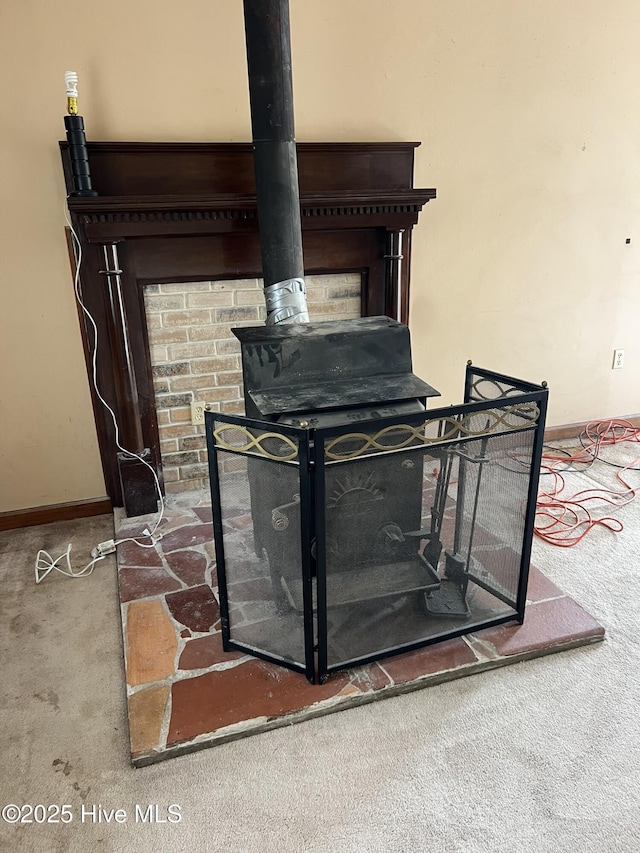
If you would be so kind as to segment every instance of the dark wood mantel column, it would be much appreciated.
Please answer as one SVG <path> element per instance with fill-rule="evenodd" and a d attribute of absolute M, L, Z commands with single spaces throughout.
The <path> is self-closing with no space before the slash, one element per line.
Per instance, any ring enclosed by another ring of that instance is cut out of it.
<path fill-rule="evenodd" d="M 106 294 L 108 305 L 107 322 L 113 360 L 113 370 L 118 407 L 121 413 L 120 432 L 120 439 L 125 448 L 136 454 L 140 454 L 144 449 L 137 384 L 135 374 L 127 319 L 123 300 L 121 280 L 122 272 L 119 261 L 117 248 L 118 243 L 102 243 L 101 250 L 104 265 L 100 272 L 106 284 Z"/>
<path fill-rule="evenodd" d="M 387 262 L 387 280 L 388 302 L 396 306 L 395 319 L 408 323 L 408 306 L 403 305 L 402 296 L 403 272 L 404 268 L 403 241 L 404 229 L 397 229 L 387 231 L 387 251 L 384 257 Z"/>
<path fill-rule="evenodd" d="M 108 307 L 106 319 L 113 362 L 114 387 L 119 415 L 118 423 L 117 452 L 118 471 L 123 503 L 127 516 L 137 516 L 151 513 L 156 510 L 159 497 L 150 465 L 152 461 L 150 449 L 144 445 L 141 411 L 129 326 L 122 288 L 123 271 L 120 266 L 117 242 L 103 243 L 101 249 L 103 268 L 99 271 L 106 286 L 105 296 Z"/>
<path fill-rule="evenodd" d="M 162 471 L 143 293 L 146 284 L 260 277 L 261 265 L 252 145 L 247 143 L 87 143 L 95 198 L 69 197 L 68 206 L 82 247 L 83 261 L 80 277 L 83 297 L 96 321 L 101 342 L 98 354 L 98 385 L 116 414 L 123 446 L 150 462 L 162 484 Z M 419 143 L 297 143 L 302 231 L 306 274 L 358 272 L 362 281 L 362 316 L 386 315 L 406 323 L 409 319 L 409 280 L 412 230 L 424 205 L 436 196 L 436 190 L 413 188 L 414 152 Z M 129 515 L 153 511 L 158 494 L 151 472 L 140 462 L 117 453 L 113 421 L 91 389 L 107 491 L 114 506 L 125 506 Z M 67 143 L 59 143 L 68 193 L 74 189 Z M 91 370 L 92 331 L 84 318 L 80 319 L 89 374 Z"/>

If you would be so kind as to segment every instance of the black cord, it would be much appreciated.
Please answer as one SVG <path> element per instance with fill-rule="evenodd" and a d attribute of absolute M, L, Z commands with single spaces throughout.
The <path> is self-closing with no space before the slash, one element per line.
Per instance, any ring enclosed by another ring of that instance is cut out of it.
<path fill-rule="evenodd" d="M 605 459 L 601 456 L 601 443 L 599 440 L 596 444 L 595 454 L 594 456 L 590 448 L 585 445 L 584 440 L 586 433 L 584 430 L 579 437 L 580 442 L 584 450 L 591 454 L 594 461 L 597 460 L 611 467 L 632 471 L 640 471 L 640 468 L 630 467 L 609 461 Z"/>
<path fill-rule="evenodd" d="M 593 465 L 594 459 L 582 460 L 573 459 L 573 453 L 564 449 L 544 444 L 543 448 L 555 454 L 559 453 L 567 456 L 569 460 L 566 469 L 555 469 L 552 471 L 541 471 L 540 475 L 551 475 L 556 473 L 569 472 L 575 470 L 574 466 L 579 465 L 584 465 L 589 466 Z M 561 460 L 555 460 L 560 464 Z"/>

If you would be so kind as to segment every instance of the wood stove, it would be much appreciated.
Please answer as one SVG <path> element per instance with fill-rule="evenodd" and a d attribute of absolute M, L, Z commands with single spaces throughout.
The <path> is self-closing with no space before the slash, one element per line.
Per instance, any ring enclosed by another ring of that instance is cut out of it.
<path fill-rule="evenodd" d="M 238 329 L 243 361 L 246 417 L 207 412 L 206 423 L 224 649 L 242 650 L 306 674 L 310 681 L 324 680 L 330 673 L 506 621 L 523 619 L 547 395 L 546 388 L 467 365 L 463 405 L 426 411 L 426 400 L 439 393 L 413 374 L 408 328 L 385 316 L 341 322 Z"/>

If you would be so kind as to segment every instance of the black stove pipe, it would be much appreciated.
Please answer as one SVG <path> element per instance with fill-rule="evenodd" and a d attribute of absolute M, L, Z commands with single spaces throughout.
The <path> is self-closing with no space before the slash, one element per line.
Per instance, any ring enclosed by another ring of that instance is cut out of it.
<path fill-rule="evenodd" d="M 290 37 L 288 0 L 243 0 L 258 214 L 265 295 L 267 306 L 267 324 L 308 322 L 305 290 L 297 161 L 294 127 Z"/>

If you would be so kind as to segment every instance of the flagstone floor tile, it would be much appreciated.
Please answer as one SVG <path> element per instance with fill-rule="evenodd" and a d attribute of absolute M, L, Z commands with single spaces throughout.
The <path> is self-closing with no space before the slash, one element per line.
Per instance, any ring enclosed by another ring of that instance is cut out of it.
<path fill-rule="evenodd" d="M 563 597 L 530 605 L 526 611 L 523 624 L 507 624 L 477 632 L 475 636 L 494 647 L 498 655 L 504 657 L 530 655 L 549 649 L 565 647 L 574 644 L 596 641 L 604 638 L 604 628 L 569 596 Z"/>
<path fill-rule="evenodd" d="M 454 671 L 458 668 L 477 663 L 478 658 L 466 643 L 460 638 L 454 638 L 414 651 L 386 659 L 379 662 L 381 667 L 390 677 L 395 685 L 437 673 Z"/>
<path fill-rule="evenodd" d="M 175 659 L 178 643 L 175 626 L 170 619 L 159 599 L 128 602 L 126 611 L 125 632 L 127 682 L 130 687 L 162 681 L 175 672 Z"/>
<path fill-rule="evenodd" d="M 194 549 L 185 549 L 166 554 L 167 563 L 171 571 L 185 583 L 188 587 L 204 584 L 206 580 L 206 571 L 209 565 L 209 561 L 206 555 Z"/>
<path fill-rule="evenodd" d="M 169 610 L 176 622 L 192 631 L 201 633 L 209 632 L 219 617 L 220 613 L 219 606 L 209 585 L 203 584 L 188 589 L 170 593 L 164 596 Z"/>
<path fill-rule="evenodd" d="M 208 668 L 219 663 L 227 663 L 238 659 L 244 656 L 245 652 L 232 651 L 224 652 L 222 642 L 222 636 L 220 632 L 216 632 L 204 637 L 190 639 L 186 644 L 179 659 L 178 668 L 184 671 Z"/>
<path fill-rule="evenodd" d="M 166 685 L 158 685 L 147 688 L 143 688 L 130 696 L 128 702 L 129 726 L 130 732 L 131 750 L 133 754 L 150 752 L 159 746 L 166 708 L 170 693 L 170 687 Z"/>
<path fill-rule="evenodd" d="M 138 567 L 123 567 L 119 573 L 120 597 L 122 602 L 138 599 L 178 590 L 182 588 L 180 582 L 169 575 L 163 567 L 148 568 Z"/>
<path fill-rule="evenodd" d="M 207 673 L 200 676 L 175 682 L 172 688 L 172 716 L 167 742 L 168 747 L 222 728 L 251 720 L 261 720 L 290 714 L 336 696 L 350 680 L 346 675 L 333 676 L 324 685 L 312 685 L 298 673 L 252 659 L 229 669 Z"/>

